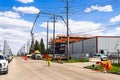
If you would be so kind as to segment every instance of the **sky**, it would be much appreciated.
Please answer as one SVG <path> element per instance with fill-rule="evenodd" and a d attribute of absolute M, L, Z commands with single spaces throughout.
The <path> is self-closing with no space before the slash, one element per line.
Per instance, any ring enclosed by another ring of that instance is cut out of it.
<path fill-rule="evenodd" d="M 47 30 L 47 20 L 49 23 L 49 41 L 52 37 L 53 33 L 53 13 L 54 14 L 64 17 L 63 18 L 66 22 L 66 1 L 68 0 L 0 0 L 0 40 L 1 50 L 3 47 L 4 40 L 6 40 L 14 54 L 19 51 L 21 47 L 27 44 L 27 42 L 30 42 L 31 40 L 30 32 L 33 25 L 35 19 L 38 13 L 41 12 L 38 17 L 35 25 L 33 30 L 35 38 L 35 40 L 36 38 L 39 42 L 42 37 L 44 40 L 45 46 L 46 44 Z M 70 34 L 72 35 L 91 36 L 119 36 L 120 34 L 120 4 L 120 0 L 69 0 L 69 24 Z M 67 29 L 64 22 L 60 17 L 56 17 L 55 31 L 56 35 L 59 34 L 66 34 Z M 47 13 L 52 14 L 52 15 L 43 14 L 43 13 Z"/>

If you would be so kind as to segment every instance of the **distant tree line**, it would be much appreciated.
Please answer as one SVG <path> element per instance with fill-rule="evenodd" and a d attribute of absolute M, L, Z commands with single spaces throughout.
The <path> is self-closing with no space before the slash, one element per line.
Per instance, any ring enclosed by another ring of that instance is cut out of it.
<path fill-rule="evenodd" d="M 38 50 L 42 53 L 40 54 L 45 54 L 46 50 L 45 52 L 45 47 L 44 42 L 42 37 L 40 41 L 40 42 L 37 40 L 35 41 L 34 50 Z"/>

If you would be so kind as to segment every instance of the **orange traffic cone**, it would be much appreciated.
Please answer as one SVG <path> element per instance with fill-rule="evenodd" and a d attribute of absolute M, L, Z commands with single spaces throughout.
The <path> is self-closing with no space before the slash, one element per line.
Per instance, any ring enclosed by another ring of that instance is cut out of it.
<path fill-rule="evenodd" d="M 28 60 L 28 57 L 26 56 L 25 55 L 24 60 Z"/>

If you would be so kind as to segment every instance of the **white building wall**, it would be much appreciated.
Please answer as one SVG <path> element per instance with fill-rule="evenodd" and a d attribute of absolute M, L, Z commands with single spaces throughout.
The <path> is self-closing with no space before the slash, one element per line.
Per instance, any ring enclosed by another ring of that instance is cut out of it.
<path fill-rule="evenodd" d="M 80 58 L 85 56 L 86 54 L 95 53 L 96 53 L 96 38 L 91 38 L 93 39 L 89 39 L 78 42 L 72 43 L 70 45 L 71 58 L 75 58 L 73 59 L 77 58 L 75 59 L 80 59 Z"/>
<path fill-rule="evenodd" d="M 90 53 L 88 54 L 92 53 L 96 53 L 96 38 L 94 38 L 90 39 L 84 40 L 84 53 Z"/>
<path fill-rule="evenodd" d="M 105 53 L 109 52 L 111 53 L 114 52 L 112 53 L 117 52 L 117 49 L 120 49 L 120 38 L 108 37 L 109 38 L 105 37 L 98 37 L 98 52 L 101 52 L 99 51 L 104 50 Z"/>
<path fill-rule="evenodd" d="M 74 58 L 80 59 L 81 56 L 84 55 L 84 57 L 87 52 L 90 56 L 91 53 L 97 53 L 97 51 L 100 52 L 102 50 L 104 50 L 105 54 L 109 53 L 107 52 L 111 53 L 115 53 L 116 52 L 117 54 L 117 49 L 120 49 L 120 37 L 98 37 L 96 38 L 97 37 L 89 39 L 83 41 L 72 43 L 70 45 L 70 50 L 71 58 L 72 58 L 76 59 Z"/>
<path fill-rule="evenodd" d="M 82 42 L 74 42 L 76 43 L 71 43 L 70 46 L 70 50 L 71 58 L 78 59 L 80 58 L 82 51 Z"/>

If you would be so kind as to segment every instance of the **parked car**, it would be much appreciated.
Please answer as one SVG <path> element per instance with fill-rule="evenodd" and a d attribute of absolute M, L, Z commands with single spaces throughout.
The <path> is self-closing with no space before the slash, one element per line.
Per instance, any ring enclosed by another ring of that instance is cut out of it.
<path fill-rule="evenodd" d="M 8 60 L 6 60 L 5 56 L 1 54 L 0 55 L 0 73 L 6 73 L 7 75 L 8 71 Z"/>
<path fill-rule="evenodd" d="M 42 55 L 39 53 L 35 53 L 37 54 L 32 54 L 31 58 L 37 60 L 38 60 L 42 59 Z"/>
<path fill-rule="evenodd" d="M 102 62 L 103 61 L 104 61 L 108 59 L 108 57 L 104 54 L 99 53 L 95 53 L 94 55 L 93 53 L 93 58 L 100 58 Z"/>
<path fill-rule="evenodd" d="M 31 54 L 27 54 L 27 57 L 30 58 L 33 56 Z"/>

